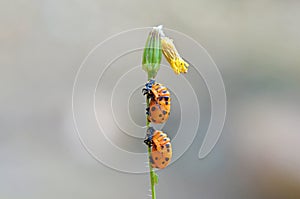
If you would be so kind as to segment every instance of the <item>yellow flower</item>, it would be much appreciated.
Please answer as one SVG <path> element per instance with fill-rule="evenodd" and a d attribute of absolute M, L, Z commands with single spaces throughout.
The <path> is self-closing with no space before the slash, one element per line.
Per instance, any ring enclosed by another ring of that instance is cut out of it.
<path fill-rule="evenodd" d="M 181 57 L 176 49 L 172 39 L 171 39 L 167 37 L 161 37 L 162 49 L 162 51 L 165 57 L 171 66 L 171 67 L 176 74 L 185 73 L 189 70 L 188 69 L 189 64 L 181 58 Z"/>

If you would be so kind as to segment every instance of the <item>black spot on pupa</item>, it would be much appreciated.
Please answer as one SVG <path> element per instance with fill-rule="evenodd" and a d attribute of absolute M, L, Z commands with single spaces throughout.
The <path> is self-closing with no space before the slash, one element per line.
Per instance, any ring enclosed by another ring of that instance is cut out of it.
<path fill-rule="evenodd" d="M 169 161 L 169 158 L 167 157 L 164 159 L 167 161 Z"/>
<path fill-rule="evenodd" d="M 164 120 L 164 118 L 161 119 Z"/>
<path fill-rule="evenodd" d="M 149 159 L 150 159 L 150 163 L 153 164 L 154 164 L 154 162 L 152 156 L 150 156 Z"/>
<path fill-rule="evenodd" d="M 152 107 L 151 110 L 151 111 L 155 111 L 156 109 L 156 107 Z"/>
<path fill-rule="evenodd" d="M 167 111 L 163 110 L 163 115 L 166 115 L 167 113 Z"/>
<path fill-rule="evenodd" d="M 158 160 L 158 157 L 155 157 L 155 160 Z"/>
<path fill-rule="evenodd" d="M 167 141 L 167 138 L 162 139 L 165 141 Z"/>
<path fill-rule="evenodd" d="M 168 101 L 169 97 L 164 97 L 165 101 Z"/>
<path fill-rule="evenodd" d="M 161 92 L 165 93 L 168 92 L 166 91 L 168 90 L 165 90 Z"/>
<path fill-rule="evenodd" d="M 168 154 L 170 151 L 170 149 L 167 149 Z"/>
<path fill-rule="evenodd" d="M 168 144 L 166 144 L 166 148 L 169 148 L 171 146 Z"/>
<path fill-rule="evenodd" d="M 162 163 L 163 164 L 165 164 L 164 160 Z"/>
<path fill-rule="evenodd" d="M 164 147 L 165 146 L 161 146 L 162 150 Z"/>
<path fill-rule="evenodd" d="M 159 114 L 159 117 L 162 117 L 162 114 Z"/>
<path fill-rule="evenodd" d="M 165 102 L 166 105 L 168 105 L 168 102 Z"/>
<path fill-rule="evenodd" d="M 159 101 L 162 101 L 163 97 L 159 97 Z"/>

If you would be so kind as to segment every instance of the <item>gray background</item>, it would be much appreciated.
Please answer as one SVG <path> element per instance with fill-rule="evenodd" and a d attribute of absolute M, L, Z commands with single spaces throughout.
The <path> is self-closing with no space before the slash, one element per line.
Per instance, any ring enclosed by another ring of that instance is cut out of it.
<path fill-rule="evenodd" d="M 0 198 L 10 199 L 59 198 L 147 198 L 149 186 L 149 176 L 144 174 L 136 175 L 117 172 L 104 166 L 92 158 L 83 148 L 76 134 L 72 118 L 71 101 L 72 87 L 76 73 L 80 64 L 90 50 L 97 44 L 113 34 L 132 28 L 162 24 L 166 27 L 181 31 L 194 38 L 206 48 L 220 69 L 226 88 L 228 103 L 227 117 L 223 133 L 217 145 L 209 156 L 203 160 L 197 159 L 199 147 L 202 142 L 204 134 L 199 132 L 191 148 L 177 161 L 165 170 L 159 172 L 160 180 L 157 190 L 158 198 L 201 198 L 206 199 L 259 198 L 300 198 L 300 153 L 299 70 L 300 30 L 299 26 L 300 14 L 298 1 L 272 1 L 268 0 L 240 1 L 225 0 L 220 2 L 214 1 L 103 1 L 88 0 L 84 1 L 51 0 L 35 1 L 16 1 L 0 0 L 0 6 L 0 61 L 1 65 L 0 82 L 1 91 L 0 116 Z M 209 118 L 209 104 L 203 100 L 203 130 Z"/>

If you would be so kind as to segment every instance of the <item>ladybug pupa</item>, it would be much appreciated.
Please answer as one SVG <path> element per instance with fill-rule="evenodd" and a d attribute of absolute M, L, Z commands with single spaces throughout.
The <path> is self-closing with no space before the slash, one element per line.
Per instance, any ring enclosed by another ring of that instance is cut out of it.
<path fill-rule="evenodd" d="M 172 149 L 170 141 L 170 138 L 168 138 L 167 134 L 162 132 L 163 131 L 154 130 L 154 128 L 150 127 L 147 132 L 147 137 L 144 142 L 148 145 L 152 147 L 151 152 L 150 158 L 150 162 L 153 168 L 163 169 L 164 168 L 170 163 L 172 156 Z"/>
<path fill-rule="evenodd" d="M 148 100 L 150 97 L 150 102 L 149 106 L 146 110 L 148 117 L 147 117 L 150 122 L 159 124 L 163 123 L 167 121 L 170 114 L 171 102 L 170 93 L 166 87 L 159 83 L 155 83 L 155 80 L 152 79 L 148 81 L 148 82 L 142 90 L 144 95 L 147 95 Z"/>

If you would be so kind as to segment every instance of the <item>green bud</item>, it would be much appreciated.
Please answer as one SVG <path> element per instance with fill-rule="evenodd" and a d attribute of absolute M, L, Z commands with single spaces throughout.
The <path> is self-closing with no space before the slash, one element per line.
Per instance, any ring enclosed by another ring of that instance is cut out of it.
<path fill-rule="evenodd" d="M 148 74 L 148 79 L 154 79 L 157 74 L 158 70 L 160 69 L 160 65 L 162 56 L 161 39 L 162 30 L 162 26 L 157 26 L 159 27 L 153 27 L 152 31 L 149 33 L 144 50 L 142 63 L 142 67 Z"/>

